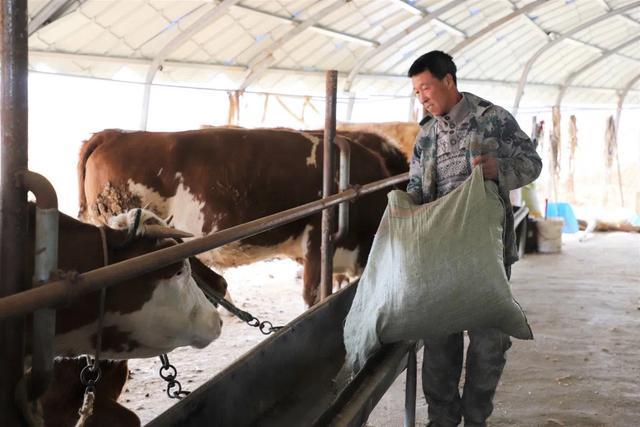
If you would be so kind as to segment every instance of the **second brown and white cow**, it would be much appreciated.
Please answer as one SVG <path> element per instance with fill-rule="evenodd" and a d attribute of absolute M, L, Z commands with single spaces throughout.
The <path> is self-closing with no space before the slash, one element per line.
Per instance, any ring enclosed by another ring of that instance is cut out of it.
<path fill-rule="evenodd" d="M 205 347 L 219 336 L 221 331 L 221 321 L 217 310 L 207 299 L 192 277 L 190 264 L 187 259 L 158 270 L 124 282 L 108 289 L 105 304 L 102 356 L 109 359 L 125 359 L 156 356 L 182 346 Z M 80 296 L 69 305 L 57 309 L 54 348 L 56 356 L 73 356 L 81 354 L 91 354 L 95 351 L 98 299 L 98 292 Z M 81 273 L 104 266 L 101 234 L 97 227 L 60 214 L 59 225 L 59 268 Z M 177 244 L 175 240 L 150 236 L 130 239 L 128 230 L 105 229 L 109 263 L 111 264 Z"/>
<path fill-rule="evenodd" d="M 162 217 L 173 215 L 173 225 L 199 237 L 319 199 L 322 187 L 322 134 L 276 129 L 213 128 L 183 132 L 130 132 L 108 130 L 97 133 L 82 146 L 78 165 L 81 218 L 97 223 L 103 223 L 124 209 L 146 205 Z M 320 215 L 318 214 L 259 235 L 226 245 L 203 254 L 201 259 L 221 273 L 227 268 L 276 257 L 292 258 L 304 264 L 304 300 L 309 306 L 317 302 L 320 276 Z M 337 244 L 334 262 L 336 272 L 354 276 L 358 275 L 366 262 L 373 238 L 386 205 L 385 192 L 364 196 L 350 207 L 350 231 L 345 239 Z M 360 185 L 392 176 L 381 153 L 354 142 L 351 146 L 351 182 Z"/>
<path fill-rule="evenodd" d="M 108 360 L 101 361 L 102 375 L 97 385 L 94 415 L 88 425 L 140 425 L 137 416 L 116 402 L 128 374 L 126 359 L 155 356 L 183 346 L 205 347 L 220 335 L 222 322 L 215 306 L 209 302 L 193 278 L 192 262 L 200 273 L 204 267 L 199 261 L 184 260 L 109 288 L 106 295 L 102 337 L 101 357 Z M 95 292 L 78 297 L 56 311 L 54 349 L 56 357 L 53 382 L 41 399 L 44 412 L 44 425 L 49 426 L 75 425 L 84 392 L 79 375 L 86 362 L 74 357 L 84 354 L 94 354 L 96 350 L 99 293 Z M 126 213 L 112 220 L 116 228 L 104 227 L 104 234 L 94 225 L 86 224 L 60 213 L 59 220 L 58 266 L 62 271 L 81 273 L 104 266 L 103 235 L 106 243 L 108 263 L 111 264 L 177 244 L 174 239 L 162 237 L 167 232 L 159 233 L 151 228 L 159 224 L 145 212 L 136 230 L 131 227 L 133 215 Z M 223 279 L 208 276 L 205 284 L 214 292 L 223 296 L 227 287 Z M 34 253 L 34 231 L 35 205 L 29 204 L 29 253 Z M 33 262 L 27 262 L 28 273 L 33 270 Z M 28 352 L 32 346 L 27 342 Z"/>

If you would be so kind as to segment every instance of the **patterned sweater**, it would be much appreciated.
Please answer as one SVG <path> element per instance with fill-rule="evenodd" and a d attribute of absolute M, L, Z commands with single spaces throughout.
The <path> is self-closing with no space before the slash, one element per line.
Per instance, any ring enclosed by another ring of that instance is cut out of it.
<path fill-rule="evenodd" d="M 509 266 L 518 259 L 515 242 L 514 219 L 508 191 L 524 186 L 537 178 L 542 168 L 542 163 L 531 140 L 519 127 L 512 115 L 504 109 L 472 94 L 463 92 L 461 101 L 446 115 L 433 117 L 428 115 L 421 123 L 421 128 L 415 142 L 407 190 L 416 203 L 428 203 L 448 193 L 461 183 L 471 172 L 471 158 L 476 155 L 489 154 L 496 158 L 498 166 L 498 184 L 501 196 L 505 206 L 505 266 Z"/>

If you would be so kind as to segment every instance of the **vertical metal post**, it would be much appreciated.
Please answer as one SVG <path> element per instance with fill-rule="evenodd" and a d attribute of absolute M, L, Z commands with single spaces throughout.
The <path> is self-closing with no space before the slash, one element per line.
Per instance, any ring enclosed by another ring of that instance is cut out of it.
<path fill-rule="evenodd" d="M 407 360 L 406 378 L 405 399 L 405 414 L 404 427 L 414 427 L 416 419 L 416 397 L 417 375 L 416 346 L 414 343 L 408 351 Z"/>
<path fill-rule="evenodd" d="M 27 0 L 3 0 L 1 18 L 2 24 L 1 87 L 0 113 L 2 121 L 1 141 L 0 204 L 0 269 L 2 276 L 0 282 L 0 298 L 26 289 L 25 270 L 27 202 L 26 192 L 16 178 L 16 173 L 27 169 L 27 66 L 28 62 L 27 29 Z M 20 416 L 14 404 L 14 389 L 23 374 L 25 344 L 24 317 L 18 317 L 0 321 L 0 425 L 5 426 L 20 425 Z"/>
<path fill-rule="evenodd" d="M 334 189 L 333 141 L 335 137 L 336 130 L 336 105 L 337 83 L 337 70 L 329 70 L 326 74 L 326 96 L 325 119 L 325 126 L 323 146 L 323 197 L 327 197 L 334 193 Z M 329 208 L 322 211 L 321 267 L 321 283 L 320 281 L 321 300 L 332 294 L 333 270 L 333 257 L 334 249 L 331 240 L 331 235 L 333 231 L 333 220 L 334 208 Z"/>
<path fill-rule="evenodd" d="M 345 138 L 337 137 L 339 138 L 335 138 L 335 143 L 338 147 L 340 152 L 339 171 L 339 185 L 338 192 L 341 192 L 349 188 L 350 182 L 350 142 Z M 335 245 L 344 238 L 348 232 L 349 226 L 349 219 L 350 203 L 348 200 L 347 202 L 340 203 L 338 213 L 338 231 L 332 235 L 332 240 Z"/>
<path fill-rule="evenodd" d="M 36 197 L 37 203 L 35 217 L 34 267 L 33 278 L 33 286 L 41 286 L 50 280 L 51 273 L 57 269 L 58 263 L 58 228 L 59 220 L 57 196 L 51 183 L 43 176 L 33 172 L 27 171 L 19 174 L 20 182 L 24 185 L 25 189 L 31 191 Z M 27 392 L 28 401 L 32 401 L 40 397 L 47 389 L 53 377 L 54 361 L 54 349 L 53 344 L 55 333 L 56 310 L 52 308 L 43 308 L 33 312 L 32 350 L 31 377 Z"/>

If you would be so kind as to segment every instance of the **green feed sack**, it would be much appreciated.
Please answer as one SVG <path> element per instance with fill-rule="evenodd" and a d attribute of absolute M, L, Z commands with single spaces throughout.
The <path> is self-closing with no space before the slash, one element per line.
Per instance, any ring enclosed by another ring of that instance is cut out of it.
<path fill-rule="evenodd" d="M 347 353 L 346 366 L 356 373 L 368 358 L 379 349 L 381 344 L 448 334 L 470 329 L 497 328 L 514 337 L 522 339 L 532 339 L 531 330 L 519 305 L 513 299 L 503 265 L 503 235 L 504 207 L 495 183 L 483 180 L 481 168 L 475 168 L 471 176 L 453 192 L 431 203 L 416 205 L 407 193 L 398 190 L 388 193 L 388 205 L 376 235 L 366 268 L 362 276 L 344 327 L 344 340 Z"/>

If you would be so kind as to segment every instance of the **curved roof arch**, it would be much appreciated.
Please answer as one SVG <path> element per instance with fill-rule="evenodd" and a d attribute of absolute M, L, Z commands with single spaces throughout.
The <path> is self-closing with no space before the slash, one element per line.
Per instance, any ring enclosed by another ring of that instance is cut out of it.
<path fill-rule="evenodd" d="M 640 0 L 338 0 L 90 0 L 29 0 L 30 69 L 39 71 L 117 79 L 126 68 L 126 75 L 149 87 L 152 82 L 198 86 L 229 90 L 288 93 L 305 90 L 305 95 L 324 95 L 324 70 L 336 69 L 340 72 L 339 89 L 355 97 L 377 95 L 407 97 L 412 89 L 405 72 L 416 57 L 427 50 L 438 49 L 451 53 L 458 66 L 458 82 L 485 89 L 515 105 L 551 105 L 559 99 L 569 102 L 616 103 L 618 95 L 634 77 L 640 63 L 640 49 L 635 41 L 640 35 Z"/>

